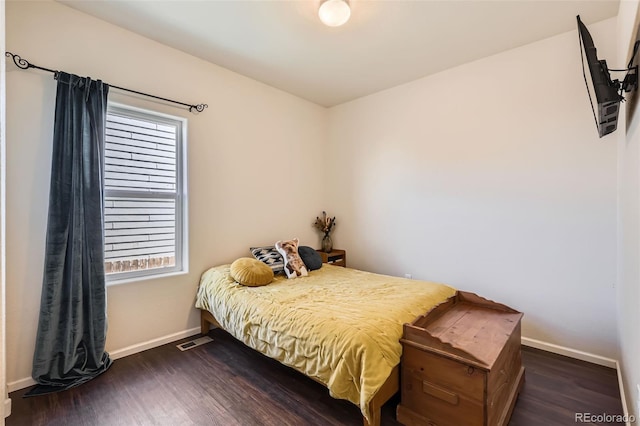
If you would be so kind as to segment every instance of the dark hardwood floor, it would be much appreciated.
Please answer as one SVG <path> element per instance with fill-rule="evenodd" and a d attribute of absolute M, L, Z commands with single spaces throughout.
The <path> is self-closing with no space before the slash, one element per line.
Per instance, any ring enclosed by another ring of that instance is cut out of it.
<path fill-rule="evenodd" d="M 21 398 L 27 389 L 11 393 L 13 414 L 5 420 L 7 425 L 286 425 L 362 425 L 359 409 L 354 404 L 331 398 L 324 387 L 296 372 L 246 347 L 221 330 L 211 330 L 210 335 L 215 341 L 181 353 L 175 346 L 177 342 L 117 360 L 105 374 L 75 389 L 39 397 Z M 623 414 L 615 370 L 529 348 L 523 348 L 523 360 L 526 370 L 526 381 L 509 424 L 514 426 L 545 425 L 575 425 L 575 412 Z M 395 408 L 400 399 L 396 395 L 383 408 L 382 425 L 400 425 L 395 419 Z"/>

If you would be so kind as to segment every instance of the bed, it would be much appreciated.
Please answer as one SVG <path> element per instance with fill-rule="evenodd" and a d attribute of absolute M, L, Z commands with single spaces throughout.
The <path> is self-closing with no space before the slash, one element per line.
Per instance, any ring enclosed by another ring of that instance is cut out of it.
<path fill-rule="evenodd" d="M 393 277 L 325 264 L 321 269 L 310 272 L 308 277 L 287 280 L 285 276 L 276 276 L 271 284 L 260 287 L 242 286 L 230 277 L 230 265 L 215 266 L 203 273 L 197 293 L 196 307 L 201 309 L 202 334 L 207 334 L 211 325 L 218 326 L 250 347 L 306 375 L 327 387 L 332 397 L 350 401 L 361 409 L 364 425 L 380 425 L 380 407 L 399 390 L 399 369 L 402 347 L 399 341 L 403 331 L 402 326 L 453 296 L 457 290 L 443 284 Z"/>

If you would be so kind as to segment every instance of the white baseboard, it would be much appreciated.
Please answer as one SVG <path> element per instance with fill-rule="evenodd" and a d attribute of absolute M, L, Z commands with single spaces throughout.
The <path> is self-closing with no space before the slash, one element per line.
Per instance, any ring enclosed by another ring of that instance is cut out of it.
<path fill-rule="evenodd" d="M 118 359 L 172 342 L 195 335 L 200 333 L 200 327 L 194 328 L 164 336 L 120 349 L 109 351 L 110 358 L 114 360 Z M 37 383 L 30 377 L 7 383 L 7 389 L 9 393 L 31 386 Z"/>
<path fill-rule="evenodd" d="M 628 408 L 622 375 L 620 365 L 618 361 L 616 361 L 616 368 L 620 394 L 624 417 L 626 420 L 625 426 L 631 426 Z"/>
<path fill-rule="evenodd" d="M 7 389 L 8 393 L 9 393 L 32 386 L 36 384 L 37 384 L 33 378 L 29 377 L 21 379 L 12 382 L 8 382 L 7 385 Z"/>
<path fill-rule="evenodd" d="M 109 351 L 110 357 L 115 360 L 150 349 L 188 337 L 195 335 L 200 333 L 200 327 L 190 329 L 186 330 L 161 337 L 113 351 Z"/>
<path fill-rule="evenodd" d="M 5 419 L 7 416 L 8 418 L 11 413 L 11 400 L 12 399 L 8 398 L 4 400 L 4 404 L 3 409 Z"/>
<path fill-rule="evenodd" d="M 617 361 L 613 359 L 574 349 L 525 337 L 521 337 L 521 341 L 522 345 L 535 348 L 565 356 L 612 368 L 617 368 Z"/>

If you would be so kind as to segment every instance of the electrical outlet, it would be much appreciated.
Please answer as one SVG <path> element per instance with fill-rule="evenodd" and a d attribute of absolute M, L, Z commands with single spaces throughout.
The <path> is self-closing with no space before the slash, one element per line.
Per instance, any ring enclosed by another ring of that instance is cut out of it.
<path fill-rule="evenodd" d="M 404 277 L 408 279 L 412 279 L 412 274 L 408 273 L 407 273 L 403 275 L 405 276 Z"/>

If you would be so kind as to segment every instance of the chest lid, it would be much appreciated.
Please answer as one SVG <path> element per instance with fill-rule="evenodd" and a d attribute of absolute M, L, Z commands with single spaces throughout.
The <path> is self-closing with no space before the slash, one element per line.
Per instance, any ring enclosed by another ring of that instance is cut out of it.
<path fill-rule="evenodd" d="M 410 324 L 405 324 L 403 343 L 427 351 L 465 362 L 485 370 L 490 370 L 514 332 L 519 326 L 523 314 L 507 306 L 486 299 L 469 292 L 458 291 L 457 294 L 424 315 L 418 317 Z"/>

